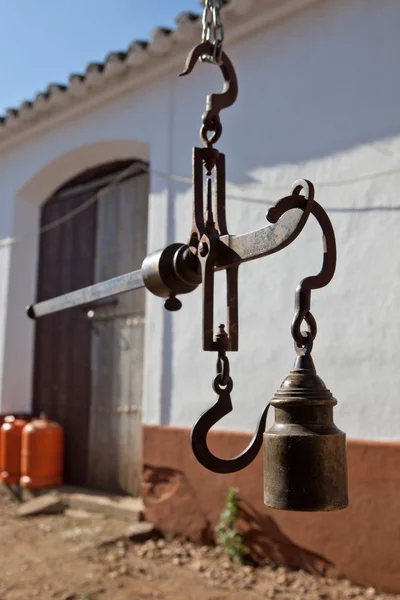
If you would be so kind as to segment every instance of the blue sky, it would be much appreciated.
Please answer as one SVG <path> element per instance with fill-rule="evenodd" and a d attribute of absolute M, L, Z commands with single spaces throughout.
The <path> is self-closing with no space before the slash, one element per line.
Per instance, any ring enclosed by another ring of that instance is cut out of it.
<path fill-rule="evenodd" d="M 82 72 L 89 62 L 102 61 L 108 52 L 125 49 L 133 39 L 148 39 L 149 33 L 155 26 L 173 27 L 175 17 L 183 11 L 201 12 L 200 0 L 67 0 L 63 2 L 59 0 L 0 0 L 1 21 L 0 46 L 0 115 L 8 107 L 18 107 L 23 100 L 32 99 L 38 91 L 44 90 L 49 82 L 65 83 L 70 72 Z"/>

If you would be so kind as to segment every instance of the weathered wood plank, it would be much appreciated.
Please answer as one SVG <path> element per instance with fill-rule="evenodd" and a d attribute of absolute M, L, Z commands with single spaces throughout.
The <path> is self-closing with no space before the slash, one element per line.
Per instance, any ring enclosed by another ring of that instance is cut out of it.
<path fill-rule="evenodd" d="M 143 365 L 143 339 L 145 300 L 144 290 L 119 295 L 117 304 L 109 304 L 95 311 L 93 342 L 93 387 L 90 434 L 89 469 L 91 485 L 113 491 L 123 491 L 136 495 L 140 494 L 141 465 L 141 408 Z M 96 281 L 107 279 L 139 268 L 146 254 L 147 240 L 148 175 L 144 174 L 126 181 L 99 201 L 96 253 Z M 101 323 L 96 320 L 96 315 L 101 316 Z"/>

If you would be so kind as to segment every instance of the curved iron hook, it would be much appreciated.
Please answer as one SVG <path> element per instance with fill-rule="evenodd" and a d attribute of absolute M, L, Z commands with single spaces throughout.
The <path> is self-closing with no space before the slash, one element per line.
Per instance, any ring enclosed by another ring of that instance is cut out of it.
<path fill-rule="evenodd" d="M 235 70 L 230 60 L 223 51 L 218 65 L 222 72 L 224 79 L 224 85 L 222 93 L 214 93 L 207 96 L 206 111 L 203 117 L 203 126 L 201 134 L 202 140 L 208 145 L 215 143 L 220 136 L 222 131 L 222 127 L 219 116 L 220 111 L 232 105 L 236 100 L 238 93 L 238 84 Z M 178 76 L 184 76 L 192 72 L 195 65 L 202 56 L 214 57 L 214 45 L 210 42 L 206 41 L 197 45 L 190 51 L 186 60 L 185 68 Z M 206 136 L 207 131 L 214 131 L 214 135 L 209 139 Z"/>
<path fill-rule="evenodd" d="M 269 405 L 265 408 L 258 422 L 255 433 L 250 443 L 244 451 L 235 457 L 229 459 L 225 459 L 215 456 L 209 449 L 207 443 L 207 436 L 212 427 L 221 419 L 233 410 L 230 394 L 234 385 L 230 376 L 225 387 L 221 386 L 220 374 L 216 376 L 213 385 L 213 389 L 218 395 L 218 399 L 215 404 L 201 415 L 193 427 L 191 434 L 191 444 L 194 455 L 203 466 L 211 471 L 218 473 L 229 473 L 236 472 L 248 466 L 256 457 L 262 445 Z M 313 213 L 320 222 L 320 211 L 325 212 L 318 204 L 317 212 L 313 212 L 314 200 L 314 189 L 312 183 L 306 180 L 297 180 L 293 187 L 292 195 L 279 200 L 276 205 L 269 210 L 267 217 L 270 222 L 276 222 L 282 217 L 284 213 L 295 208 L 301 208 L 308 216 L 309 212 Z M 300 190 L 304 190 L 305 196 L 300 195 Z M 303 280 L 302 284 L 307 284 L 307 280 Z"/>
<path fill-rule="evenodd" d="M 233 387 L 232 379 L 229 377 L 227 386 L 224 388 L 219 385 L 218 376 L 214 380 L 213 389 L 219 395 L 217 402 L 200 416 L 193 428 L 191 434 L 191 444 L 193 452 L 197 460 L 206 468 L 211 471 L 218 473 L 231 473 L 236 472 L 248 466 L 256 457 L 261 447 L 266 424 L 268 410 L 270 405 L 268 404 L 264 410 L 258 422 L 256 431 L 250 443 L 242 453 L 231 459 L 224 459 L 216 456 L 209 450 L 206 439 L 209 431 L 218 421 L 232 411 L 232 405 L 230 394 Z"/>
<path fill-rule="evenodd" d="M 307 343 L 307 338 L 311 338 L 311 344 L 317 333 L 317 328 L 315 320 L 313 316 L 310 312 L 311 302 L 311 291 L 315 289 L 319 289 L 329 284 L 335 273 L 337 257 L 335 235 L 331 222 L 326 212 L 318 203 L 314 201 L 311 207 L 311 212 L 318 222 L 323 232 L 323 263 L 320 272 L 316 275 L 304 278 L 299 284 L 296 289 L 295 307 L 296 311 L 291 327 L 292 335 L 298 347 L 304 347 Z M 307 323 L 309 328 L 309 333 L 305 336 L 301 331 L 301 325 L 304 319 Z"/>

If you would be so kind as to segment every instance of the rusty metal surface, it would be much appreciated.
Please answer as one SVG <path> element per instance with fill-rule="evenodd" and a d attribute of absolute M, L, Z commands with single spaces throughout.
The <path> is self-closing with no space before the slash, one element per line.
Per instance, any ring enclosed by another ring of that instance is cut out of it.
<path fill-rule="evenodd" d="M 296 288 L 295 305 L 296 312 L 292 322 L 292 335 L 294 340 L 298 347 L 303 347 L 305 340 L 310 346 L 309 351 L 311 352 L 313 342 L 316 336 L 317 330 L 315 319 L 310 311 L 311 299 L 311 291 L 317 289 L 324 287 L 329 284 L 335 273 L 337 256 L 336 249 L 336 244 L 334 232 L 331 222 L 327 214 L 321 206 L 315 201 L 311 208 L 311 212 L 318 222 L 321 227 L 323 234 L 323 262 L 321 270 L 317 275 L 304 278 Z M 308 326 L 308 331 L 303 334 L 301 331 L 301 325 L 304 320 Z"/>
<path fill-rule="evenodd" d="M 310 353 L 298 357 L 294 367 L 271 401 L 271 406 L 275 407 L 275 423 L 264 435 L 264 501 L 267 506 L 283 510 L 310 511 L 328 511 L 346 508 L 348 504 L 346 445 L 345 434 L 336 427 L 333 420 L 333 408 L 337 403 L 323 382 L 317 375 Z"/>
<path fill-rule="evenodd" d="M 292 194 L 278 201 L 276 205 L 267 212 L 266 218 L 271 224 L 254 231 L 239 235 L 222 235 L 218 241 L 226 247 L 220 249 L 215 271 L 220 270 L 229 266 L 246 262 L 278 252 L 294 241 L 302 231 L 312 210 L 312 206 L 314 199 L 314 189 L 312 183 L 306 180 L 298 180 L 294 183 Z M 305 193 L 303 197 L 300 193 L 303 189 Z"/>
<path fill-rule="evenodd" d="M 218 397 L 217 402 L 209 409 L 203 413 L 193 427 L 191 434 L 191 443 L 193 452 L 199 462 L 206 468 L 217 473 L 230 473 L 238 471 L 246 467 L 255 459 L 262 445 L 268 410 L 269 406 L 265 408 L 259 420 L 255 435 L 249 445 L 242 453 L 235 457 L 230 459 L 225 459 L 217 457 L 209 450 L 206 439 L 208 431 L 222 418 L 232 411 L 232 404 L 230 394 L 233 387 L 232 379 L 229 375 L 226 386 L 221 385 L 222 376 L 218 374 L 215 378 L 213 384 L 213 388 Z"/>
<path fill-rule="evenodd" d="M 168 297 L 170 293 L 179 294 L 184 293 L 182 287 L 192 292 L 202 280 L 199 267 L 193 254 L 180 257 L 178 267 L 174 255 L 165 250 L 158 251 L 146 258 L 143 268 L 60 296 L 31 305 L 27 308 L 28 316 L 34 319 L 67 309 L 96 302 L 126 292 L 146 286 L 151 292 L 162 297 Z M 302 195 L 297 198 L 290 196 L 279 201 L 277 205 L 268 211 L 267 218 L 271 219 L 278 214 L 273 212 L 279 205 L 279 213 L 285 205 L 287 210 L 276 223 L 266 226 L 256 231 L 236 236 L 225 235 L 218 238 L 220 246 L 214 272 L 277 252 L 292 242 L 301 232 L 307 220 L 311 206 Z M 168 254 L 171 262 L 167 265 L 165 255 L 163 259 L 163 271 L 158 268 L 159 256 L 163 253 Z M 291 203 L 294 207 L 296 202 L 302 203 L 303 208 L 289 208 Z M 166 287 L 163 277 L 169 279 L 170 288 Z M 186 245 L 177 243 L 176 247 L 187 249 Z M 224 222 L 223 216 L 219 217 L 219 224 Z M 147 277 L 146 284 L 142 278 Z M 152 287 L 157 282 L 158 287 Z M 219 181 L 218 186 L 223 187 Z"/>
<path fill-rule="evenodd" d="M 236 100 L 238 93 L 238 85 L 235 70 L 228 56 L 222 50 L 218 63 L 224 78 L 224 87 L 222 93 L 208 95 L 206 102 L 206 111 L 203 116 L 203 125 L 200 132 L 200 136 L 205 146 L 209 147 L 218 141 L 222 132 L 222 126 L 219 115 L 220 111 L 232 105 Z M 180 76 L 184 76 L 191 73 L 199 59 L 206 56 L 214 58 L 214 47 L 212 43 L 205 41 L 192 49 L 188 55 L 184 69 Z M 206 137 L 210 133 L 212 134 L 210 138 Z"/>
<path fill-rule="evenodd" d="M 333 408 L 337 403 L 321 379 L 317 376 L 311 353 L 317 330 L 316 322 L 311 312 L 311 291 L 326 286 L 332 279 L 336 266 L 336 245 L 334 232 L 329 217 L 318 203 L 314 201 L 311 212 L 320 225 L 323 233 L 323 264 L 319 274 L 302 279 L 296 290 L 295 314 L 292 324 L 292 334 L 298 356 L 294 367 L 271 401 L 275 411 L 275 425 L 264 434 L 264 501 L 267 506 L 283 510 L 310 511 L 331 511 L 346 508 L 348 504 L 346 437 L 335 425 L 333 419 Z M 304 331 L 300 330 L 303 320 L 308 328 Z"/>

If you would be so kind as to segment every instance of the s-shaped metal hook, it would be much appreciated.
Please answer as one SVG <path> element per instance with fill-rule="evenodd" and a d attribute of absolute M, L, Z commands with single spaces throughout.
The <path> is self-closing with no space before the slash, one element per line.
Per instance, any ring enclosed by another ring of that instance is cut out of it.
<path fill-rule="evenodd" d="M 200 135 L 203 142 L 208 147 L 217 142 L 222 132 L 222 126 L 220 120 L 219 114 L 222 109 L 227 108 L 235 102 L 238 94 L 238 84 L 235 70 L 230 60 L 226 54 L 222 52 L 218 65 L 222 72 L 224 79 L 224 87 L 222 93 L 215 93 L 207 96 L 206 112 L 203 115 L 203 125 L 201 129 Z M 210 42 L 206 41 L 194 47 L 190 52 L 187 58 L 184 69 L 180 76 L 183 76 L 191 73 L 195 65 L 202 56 L 209 56 L 211 59 L 214 55 L 214 45 Z M 210 138 L 206 137 L 208 132 L 213 132 Z"/>
<path fill-rule="evenodd" d="M 305 348 L 309 354 L 312 349 L 313 342 L 317 333 L 317 327 L 315 319 L 310 311 L 311 303 L 311 291 L 317 289 L 324 287 L 331 281 L 335 272 L 337 255 L 336 250 L 336 244 L 334 231 L 330 220 L 326 212 L 318 203 L 314 201 L 311 207 L 311 214 L 316 218 L 323 232 L 323 262 L 321 270 L 317 275 L 307 277 L 302 280 L 297 287 L 296 291 L 295 306 L 296 311 L 292 323 L 291 329 L 293 338 L 298 348 Z M 309 331 L 302 333 L 301 327 L 303 320 L 307 323 Z"/>

